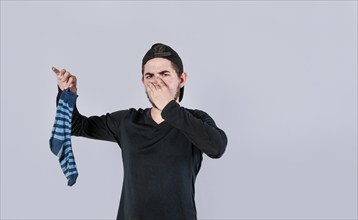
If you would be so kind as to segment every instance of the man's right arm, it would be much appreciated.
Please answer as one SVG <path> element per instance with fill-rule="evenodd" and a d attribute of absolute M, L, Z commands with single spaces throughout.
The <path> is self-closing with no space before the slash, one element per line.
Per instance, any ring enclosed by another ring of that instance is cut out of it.
<path fill-rule="evenodd" d="M 119 124 L 120 117 L 126 112 L 120 111 L 109 114 L 110 113 L 100 116 L 94 116 L 88 117 L 81 115 L 75 104 L 72 116 L 72 120 L 71 135 L 101 140 L 111 141 L 119 143 L 118 136 Z M 73 92 L 77 92 L 77 78 L 64 69 L 60 71 L 53 67 L 51 68 L 55 73 L 57 77 L 58 91 L 56 101 L 56 105 L 58 104 L 59 100 L 64 89 L 69 88 Z"/>

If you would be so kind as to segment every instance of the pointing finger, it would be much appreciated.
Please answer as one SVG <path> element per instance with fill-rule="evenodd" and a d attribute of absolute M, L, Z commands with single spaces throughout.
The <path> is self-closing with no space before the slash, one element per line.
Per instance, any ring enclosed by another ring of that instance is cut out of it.
<path fill-rule="evenodd" d="M 51 68 L 53 72 L 57 75 L 61 72 L 56 68 L 52 66 Z"/>

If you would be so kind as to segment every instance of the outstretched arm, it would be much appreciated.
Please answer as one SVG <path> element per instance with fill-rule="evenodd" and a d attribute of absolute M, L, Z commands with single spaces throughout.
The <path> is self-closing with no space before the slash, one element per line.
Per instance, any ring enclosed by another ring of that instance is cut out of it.
<path fill-rule="evenodd" d="M 109 141 L 118 142 L 117 135 L 116 135 L 118 127 L 117 122 L 118 124 L 117 116 L 120 116 L 120 112 L 98 116 L 94 116 L 88 117 L 81 115 L 75 105 L 73 112 L 72 119 L 72 126 L 71 135 L 101 140 L 105 140 Z M 57 75 L 58 93 L 56 103 L 57 105 L 63 90 L 69 88 L 73 92 L 77 92 L 77 78 L 73 75 L 64 69 L 60 71 L 56 68 L 52 67 L 53 72 Z"/>

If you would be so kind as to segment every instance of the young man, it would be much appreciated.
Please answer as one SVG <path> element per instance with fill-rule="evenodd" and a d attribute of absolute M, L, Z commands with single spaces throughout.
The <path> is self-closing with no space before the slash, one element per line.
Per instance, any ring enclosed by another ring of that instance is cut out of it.
<path fill-rule="evenodd" d="M 117 219 L 133 220 L 150 219 L 162 220 L 185 219 L 196 219 L 196 210 L 194 198 L 194 188 L 195 180 L 201 166 L 203 152 L 211 158 L 220 158 L 225 151 L 227 143 L 227 138 L 224 132 L 216 126 L 212 118 L 205 112 L 198 110 L 186 109 L 178 104 L 182 100 L 187 76 L 183 69 L 183 64 L 178 54 L 169 46 L 162 44 L 154 44 L 145 55 L 142 61 L 142 81 L 152 108 L 122 110 L 104 115 L 87 117 L 80 114 L 76 107 L 73 112 L 72 125 L 72 135 L 115 142 L 121 147 L 124 171 L 123 185 Z M 64 69 L 60 71 L 54 67 L 51 67 L 57 76 L 59 91 L 57 101 L 63 89 L 70 88 L 72 92 L 77 92 L 77 78 Z"/>

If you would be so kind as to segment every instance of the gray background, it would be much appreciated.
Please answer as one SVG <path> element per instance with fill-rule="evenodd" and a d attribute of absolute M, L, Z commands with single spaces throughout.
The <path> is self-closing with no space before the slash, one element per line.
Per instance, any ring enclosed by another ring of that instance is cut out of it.
<path fill-rule="evenodd" d="M 205 156 L 196 184 L 196 199 L 199 219 L 357 219 L 357 1 L 289 1 L 163 2 L 68 1 L 64 2 L 48 1 L 1 1 L 1 219 L 112 219 L 116 216 L 122 184 L 122 165 L 120 148 L 115 144 L 73 137 L 73 145 L 80 176 L 75 186 L 68 187 L 55 156 L 50 151 L 48 143 L 55 115 L 56 79 L 49 66 L 66 68 L 78 77 L 78 107 L 84 115 L 97 115 L 131 107 L 149 107 L 140 78 L 141 58 L 154 42 L 162 42 L 170 45 L 180 53 L 189 76 L 182 106 L 206 110 L 226 132 L 229 139 L 226 153 L 220 160 L 213 160 Z"/>

